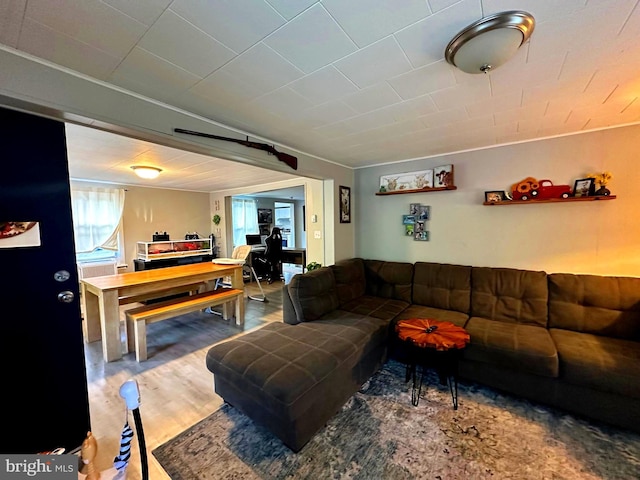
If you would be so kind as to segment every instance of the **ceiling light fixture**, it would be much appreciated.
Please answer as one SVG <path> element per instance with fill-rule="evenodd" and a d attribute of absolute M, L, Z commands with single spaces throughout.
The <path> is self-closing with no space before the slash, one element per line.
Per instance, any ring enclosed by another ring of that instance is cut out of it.
<path fill-rule="evenodd" d="M 450 41 L 445 51 L 445 58 L 447 62 L 467 73 L 475 74 L 480 73 L 487 73 L 508 61 L 529 38 L 534 29 L 535 21 L 532 15 L 523 11 L 507 11 L 485 17 L 473 23 L 461 31 Z"/>
<path fill-rule="evenodd" d="M 150 166 L 132 166 L 131 168 L 134 170 L 135 174 L 142 178 L 147 179 L 153 179 L 159 176 L 160 172 L 162 172 L 162 169 L 156 167 Z"/>

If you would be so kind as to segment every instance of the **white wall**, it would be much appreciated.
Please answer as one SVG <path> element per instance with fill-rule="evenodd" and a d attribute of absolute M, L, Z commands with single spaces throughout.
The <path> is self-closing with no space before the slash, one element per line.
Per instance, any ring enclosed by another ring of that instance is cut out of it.
<path fill-rule="evenodd" d="M 640 125 L 526 143 L 356 170 L 356 255 L 360 257 L 400 261 L 428 261 L 479 266 L 496 266 L 562 272 L 633 276 L 640 276 Z M 591 172 L 610 170 L 614 176 L 609 187 L 617 199 L 609 201 L 534 204 L 503 206 L 482 206 L 485 190 L 509 190 L 512 184 L 528 176 L 540 179 L 548 178 L 557 184 L 569 184 Z M 445 164 L 454 164 L 456 191 L 377 196 L 380 175 L 427 169 Z M 407 214 L 411 202 L 431 205 L 431 220 L 427 223 L 432 239 L 428 242 L 420 242 L 404 235 L 401 214 Z"/>

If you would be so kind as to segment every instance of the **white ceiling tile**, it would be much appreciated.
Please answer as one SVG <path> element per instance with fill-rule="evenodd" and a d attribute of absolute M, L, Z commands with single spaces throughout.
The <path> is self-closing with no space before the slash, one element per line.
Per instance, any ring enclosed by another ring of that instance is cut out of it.
<path fill-rule="evenodd" d="M 416 22 L 427 16 L 431 13 L 425 0 L 352 0 L 348 1 L 340 0 L 323 0 L 324 6 L 342 27 L 353 41 L 359 46 L 363 47 L 387 36 L 392 33 Z"/>
<path fill-rule="evenodd" d="M 218 101 L 222 103 L 226 101 L 233 102 L 243 102 L 248 101 L 265 93 L 265 89 L 255 85 L 251 79 L 244 79 L 236 77 L 224 69 L 220 69 L 199 82 L 189 90 L 198 95 Z M 248 80 L 251 80 L 251 84 Z"/>
<path fill-rule="evenodd" d="M 324 103 L 336 98 L 349 94 L 359 89 L 341 73 L 332 66 L 328 66 L 304 77 L 290 84 L 290 88 L 302 95 L 316 105 Z"/>
<path fill-rule="evenodd" d="M 305 120 L 312 123 L 314 128 L 323 125 L 335 123 L 348 118 L 355 116 L 358 112 L 341 101 L 332 101 L 306 110 L 303 112 Z"/>
<path fill-rule="evenodd" d="M 27 3 L 25 16 L 77 40 L 88 44 L 114 56 L 121 57 L 127 54 L 144 33 L 147 27 L 143 24 L 106 4 L 96 0 L 35 0 Z M 46 8 L 41 8 L 43 3 Z"/>
<path fill-rule="evenodd" d="M 485 115 L 492 112 L 498 112 L 506 110 L 518 108 L 521 106 L 522 98 L 522 91 L 517 91 L 515 92 L 506 94 L 476 102 L 468 103 L 465 107 L 470 118 L 474 118 Z"/>
<path fill-rule="evenodd" d="M 143 85 L 149 82 L 149 78 L 153 78 L 153 84 L 148 86 L 154 90 L 167 90 L 171 92 L 182 91 L 188 89 L 201 79 L 200 78 L 136 46 L 112 73 L 111 78 L 125 83 L 131 81 L 139 85 Z"/>
<path fill-rule="evenodd" d="M 384 39 L 358 51 L 336 62 L 335 65 L 339 70 L 361 88 L 367 87 L 409 71 L 413 68 L 392 35 Z"/>
<path fill-rule="evenodd" d="M 483 100 L 487 100 L 491 98 L 491 85 L 488 77 L 483 75 L 476 75 L 471 81 L 433 92 L 431 96 L 439 109 L 444 110 L 454 108 L 463 107 L 467 104 Z"/>
<path fill-rule="evenodd" d="M 251 101 L 250 105 L 259 107 L 271 113 L 286 117 L 289 112 L 307 109 L 313 106 L 311 102 L 288 87 L 284 87 Z"/>
<path fill-rule="evenodd" d="M 142 48 L 173 63 L 198 76 L 203 78 L 236 56 L 234 52 L 184 19 L 168 9 L 146 33 L 139 43 Z"/>
<path fill-rule="evenodd" d="M 99 79 L 106 79 L 121 60 L 89 45 L 76 40 L 61 33 L 27 18 L 23 23 L 18 48 L 39 57 Z"/>
<path fill-rule="evenodd" d="M 267 0 L 282 16 L 289 20 L 299 14 L 307 8 L 319 0 Z"/>
<path fill-rule="evenodd" d="M 6 0 L 0 3 L 0 43 L 13 47 L 17 47 L 20 31 L 21 23 L 24 13 L 26 4 L 26 0 Z"/>
<path fill-rule="evenodd" d="M 120 0 L 102 0 L 103 2 L 108 4 L 142 23 L 149 26 L 153 24 L 173 0 L 146 0 L 142 1 Z"/>
<path fill-rule="evenodd" d="M 395 34 L 396 38 L 411 62 L 416 67 L 426 65 L 443 59 L 446 46 L 458 32 L 481 17 L 481 8 L 478 0 L 463 0 L 443 10 L 439 11 L 419 22 Z"/>
<path fill-rule="evenodd" d="M 254 86 L 259 90 L 264 93 L 274 90 L 291 82 L 303 76 L 305 74 L 267 46 L 262 43 L 256 45 L 237 57 L 221 69 L 234 77 L 243 79 L 248 83 Z"/>
<path fill-rule="evenodd" d="M 402 100 L 398 94 L 386 83 L 381 83 L 362 90 L 346 97 L 342 100 L 359 113 L 365 113 L 383 107 L 400 102 Z"/>
<path fill-rule="evenodd" d="M 231 1 L 219 0 L 174 0 L 169 8 L 236 52 L 240 53 L 256 43 L 285 23 L 285 19 L 274 10 L 267 2 L 260 0 L 235 0 Z"/>
<path fill-rule="evenodd" d="M 265 43 L 306 73 L 310 73 L 347 55 L 356 50 L 356 46 L 327 12 L 320 4 L 316 4 L 295 18 L 266 39 Z"/>
<path fill-rule="evenodd" d="M 446 125 L 469 120 L 469 117 L 465 109 L 461 108 L 457 108 L 421 116 L 420 119 L 427 128 L 438 127 Z"/>
<path fill-rule="evenodd" d="M 390 79 L 389 83 L 403 99 L 407 99 L 412 98 L 442 89 L 450 87 L 455 85 L 455 79 L 448 66 L 443 60 L 434 64 L 425 66 L 394 78 Z"/>
<path fill-rule="evenodd" d="M 432 12 L 437 12 L 451 6 L 461 0 L 427 0 Z"/>
<path fill-rule="evenodd" d="M 426 94 L 403 102 L 395 107 L 396 120 L 418 117 L 431 114 L 432 113 L 436 113 L 438 109 L 430 95 Z"/>
<path fill-rule="evenodd" d="M 543 22 L 565 16 L 575 11 L 583 10 L 586 0 L 519 0 L 516 6 L 512 0 L 482 0 L 484 12 L 485 16 L 505 11 L 514 10 L 520 10 L 525 11 L 533 15 L 537 25 Z"/>

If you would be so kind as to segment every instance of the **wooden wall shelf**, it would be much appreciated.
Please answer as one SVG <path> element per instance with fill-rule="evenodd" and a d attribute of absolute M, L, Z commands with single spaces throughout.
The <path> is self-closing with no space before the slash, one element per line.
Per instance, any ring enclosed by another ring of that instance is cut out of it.
<path fill-rule="evenodd" d="M 564 199 L 560 198 L 556 199 L 532 200 L 517 200 L 497 202 L 483 202 L 483 205 L 492 206 L 516 205 L 529 204 L 556 203 L 579 202 L 591 201 L 612 200 L 616 199 L 616 195 L 610 195 L 608 196 L 600 196 L 578 197 L 571 197 Z"/>
<path fill-rule="evenodd" d="M 426 193 L 431 192 L 452 190 L 456 190 L 458 188 L 455 186 L 448 186 L 446 187 L 423 188 L 421 189 L 410 189 L 398 190 L 382 192 L 376 192 L 376 195 L 396 195 L 401 194 L 422 193 Z"/>

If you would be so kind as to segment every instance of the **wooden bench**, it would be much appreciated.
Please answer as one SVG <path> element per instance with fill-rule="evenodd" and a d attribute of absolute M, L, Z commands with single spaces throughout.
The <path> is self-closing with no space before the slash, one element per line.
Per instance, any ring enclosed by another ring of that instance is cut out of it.
<path fill-rule="evenodd" d="M 226 288 L 206 292 L 131 309 L 125 312 L 128 350 L 130 352 L 135 350 L 137 362 L 147 360 L 146 324 L 160 321 L 180 315 L 203 309 L 211 306 L 224 305 L 224 319 L 228 318 L 228 305 L 235 300 L 235 320 L 237 325 L 242 326 L 244 322 L 243 290 Z"/>

